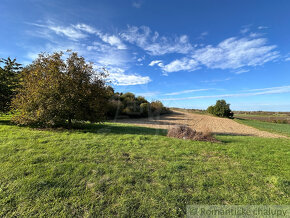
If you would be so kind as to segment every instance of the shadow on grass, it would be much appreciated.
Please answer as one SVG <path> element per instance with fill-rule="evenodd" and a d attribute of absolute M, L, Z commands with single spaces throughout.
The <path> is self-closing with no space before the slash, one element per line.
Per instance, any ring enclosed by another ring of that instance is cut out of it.
<path fill-rule="evenodd" d="M 15 125 L 9 121 L 11 120 L 1 120 L 0 118 L 0 124 L 7 125 Z"/>
<path fill-rule="evenodd" d="M 248 119 L 238 117 L 234 117 L 234 119 L 241 120 L 246 120 Z"/>
<path fill-rule="evenodd" d="M 221 136 L 256 136 L 252 134 L 248 134 L 234 133 L 227 133 L 213 132 L 214 135 Z"/>
<path fill-rule="evenodd" d="M 128 134 L 147 135 L 161 135 L 165 136 L 167 134 L 167 130 L 165 129 L 157 129 L 145 127 L 132 126 L 111 124 L 91 124 L 85 123 L 87 124 L 80 124 L 74 125 L 73 129 L 78 130 L 76 131 L 87 133 L 87 132 L 91 133 L 104 134 Z"/>
<path fill-rule="evenodd" d="M 0 120 L 0 125 L 4 125 L 15 126 L 22 128 L 23 127 L 27 127 L 36 130 L 45 131 L 66 132 L 66 131 L 73 132 L 93 133 L 100 134 L 126 134 L 147 135 L 161 135 L 165 136 L 167 134 L 167 130 L 165 129 L 157 129 L 145 127 L 132 126 L 128 125 L 120 124 L 110 124 L 102 123 L 104 124 L 92 123 L 77 123 L 79 122 L 74 123 L 72 127 L 69 130 L 66 126 L 61 127 L 51 128 L 44 128 L 37 126 L 33 125 L 29 126 L 22 126 L 16 125 L 9 120 L 11 119 L 3 118 L 3 116 Z"/>

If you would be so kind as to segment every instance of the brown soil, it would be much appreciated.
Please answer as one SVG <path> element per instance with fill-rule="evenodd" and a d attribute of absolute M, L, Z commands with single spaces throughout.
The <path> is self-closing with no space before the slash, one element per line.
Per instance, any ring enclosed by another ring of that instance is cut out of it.
<path fill-rule="evenodd" d="M 134 124 L 135 125 L 155 128 L 168 129 L 174 125 L 185 125 L 190 127 L 198 132 L 202 132 L 205 130 L 212 132 L 214 134 L 238 135 L 249 136 L 255 136 L 273 138 L 288 138 L 281 135 L 259 130 L 242 124 L 240 124 L 231 119 L 221 118 L 206 115 L 184 112 L 174 110 L 173 114 L 162 115 L 162 116 L 149 119 L 148 118 L 134 119 L 120 119 L 115 122 Z"/>

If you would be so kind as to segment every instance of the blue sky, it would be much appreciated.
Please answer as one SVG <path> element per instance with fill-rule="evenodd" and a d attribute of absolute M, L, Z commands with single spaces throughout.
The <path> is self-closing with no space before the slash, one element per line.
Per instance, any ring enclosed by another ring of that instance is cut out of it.
<path fill-rule="evenodd" d="M 106 0 L 82 0 L 1 0 L 0 9 L 0 57 L 16 57 L 19 62 L 27 64 L 37 57 L 38 52 L 51 52 L 70 49 L 78 52 L 88 60 L 93 62 L 96 68 L 105 66 L 109 71 L 113 87 L 118 91 L 125 92 L 129 91 L 153 100 L 158 99 L 168 106 L 205 109 L 219 99 L 226 99 L 234 110 L 255 110 L 290 111 L 290 12 L 290 1 L 221 0 L 217 1 L 201 0 Z"/>

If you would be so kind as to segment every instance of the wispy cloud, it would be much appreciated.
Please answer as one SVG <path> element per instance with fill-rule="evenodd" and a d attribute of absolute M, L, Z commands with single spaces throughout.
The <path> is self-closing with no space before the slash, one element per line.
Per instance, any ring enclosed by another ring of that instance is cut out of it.
<path fill-rule="evenodd" d="M 132 2 L 132 6 L 136 8 L 141 8 L 141 7 L 143 3 L 143 1 L 139 0 L 135 0 Z"/>
<path fill-rule="evenodd" d="M 233 72 L 236 74 L 241 74 L 246 72 L 250 72 L 249 71 L 248 69 L 240 69 L 240 70 Z"/>
<path fill-rule="evenodd" d="M 105 67 L 109 72 L 109 80 L 115 85 L 125 86 L 126 85 L 139 85 L 149 83 L 151 80 L 149 76 L 143 76 L 139 74 L 130 73 L 130 63 L 132 62 L 132 58 L 126 50 L 127 47 L 117 35 L 105 33 L 89 25 L 83 23 L 73 24 L 66 26 L 62 26 L 48 20 L 45 24 L 31 24 L 38 28 L 38 31 L 43 31 L 50 41 L 40 48 L 36 48 L 27 54 L 27 58 L 32 60 L 36 58 L 38 53 L 44 50 L 49 53 L 57 51 L 65 51 L 69 49 L 77 52 L 88 60 L 93 62 L 96 68 Z M 90 40 L 82 40 L 87 37 L 91 37 Z"/>
<path fill-rule="evenodd" d="M 151 97 L 151 98 L 156 96 L 160 93 L 158 92 L 145 92 L 141 93 L 136 93 L 136 96 Z"/>
<path fill-rule="evenodd" d="M 264 88 L 256 89 L 251 89 L 245 90 L 249 92 L 262 91 L 272 91 L 270 92 L 282 91 L 289 90 L 290 88 L 290 86 L 281 86 L 277 87 Z"/>
<path fill-rule="evenodd" d="M 275 50 L 277 46 L 273 45 L 267 45 L 267 40 L 264 38 L 254 38 L 242 37 L 244 38 L 231 37 L 221 42 L 216 46 L 208 45 L 203 48 L 197 49 L 192 52 L 191 57 L 185 57 L 178 60 L 174 60 L 168 64 L 159 65 L 163 71 L 168 72 L 175 72 L 183 70 L 192 71 L 199 69 L 204 66 L 210 69 L 234 69 L 232 70 L 240 69 L 236 72 L 244 72 L 246 71 L 241 69 L 244 67 L 250 67 L 262 65 L 279 57 L 279 52 Z"/>
<path fill-rule="evenodd" d="M 263 65 L 265 63 L 275 59 L 279 56 L 278 52 L 274 50 L 277 47 L 274 45 L 266 45 L 267 40 L 263 38 L 254 39 L 248 38 L 239 38 L 233 37 L 225 40 L 220 43 L 216 46 L 212 46 L 210 45 L 198 50 L 194 53 L 193 58 L 209 68 L 216 69 L 237 69 L 242 67 L 251 66 Z"/>
<path fill-rule="evenodd" d="M 231 77 L 228 77 L 224 79 L 219 79 L 205 80 L 201 82 L 208 83 L 212 83 L 221 82 L 228 81 L 232 79 Z"/>
<path fill-rule="evenodd" d="M 76 29 L 84 31 L 91 34 L 96 34 L 102 41 L 111 45 L 112 46 L 114 46 L 119 49 L 126 49 L 126 45 L 123 43 L 119 37 L 115 35 L 105 34 L 98 30 L 93 27 L 86 24 L 78 24 L 72 26 L 76 28 Z"/>
<path fill-rule="evenodd" d="M 105 34 L 93 27 L 89 25 L 83 23 L 79 23 L 74 25 L 72 24 L 68 26 L 64 26 L 58 25 L 51 21 L 47 21 L 46 24 L 41 24 L 33 23 L 32 25 L 42 28 L 46 36 L 49 36 L 49 34 L 46 30 L 50 30 L 56 34 L 62 36 L 66 37 L 72 40 L 80 40 L 89 36 L 90 35 L 95 35 L 99 37 L 102 41 L 111 45 L 119 49 L 126 49 L 126 46 L 119 37 L 115 35 Z"/>
<path fill-rule="evenodd" d="M 109 80 L 115 85 L 123 86 L 136 85 L 140 85 L 149 83 L 151 81 L 150 77 L 146 76 L 142 76 L 137 74 L 126 74 L 124 70 L 120 68 L 113 68 L 109 69 L 110 73 L 109 76 Z"/>
<path fill-rule="evenodd" d="M 259 31 L 260 30 L 264 29 L 268 29 L 268 27 L 266 26 L 258 26 Z"/>
<path fill-rule="evenodd" d="M 273 87 L 269 88 L 257 89 L 247 90 L 246 94 L 245 91 L 245 90 L 238 93 L 225 94 L 219 95 L 200 96 L 195 96 L 179 98 L 171 98 L 163 99 L 161 100 L 168 101 L 187 100 L 194 99 L 217 98 L 236 97 L 244 97 L 262 95 L 275 94 L 290 93 L 290 86 L 283 86 L 279 87 Z"/>
<path fill-rule="evenodd" d="M 53 32 L 58 35 L 67 37 L 72 40 L 77 40 L 82 39 L 87 37 L 87 35 L 81 31 L 82 30 L 73 25 L 65 26 L 57 25 L 54 23 L 50 21 L 47 21 L 46 24 L 30 23 L 30 24 L 40 28 L 44 29 L 44 31 L 49 30 Z M 49 33 L 45 32 L 46 35 L 49 35 L 47 34 Z"/>
<path fill-rule="evenodd" d="M 73 25 L 72 26 L 76 29 L 84 31 L 91 34 L 95 34 L 99 32 L 98 30 L 91 26 L 86 24 L 80 23 L 79 24 Z"/>
<path fill-rule="evenodd" d="M 244 27 L 239 31 L 243 34 L 245 34 L 250 31 L 250 29 L 247 25 L 246 27 Z"/>
<path fill-rule="evenodd" d="M 178 95 L 190 93 L 196 92 L 207 91 L 211 89 L 194 89 L 190 90 L 185 90 L 177 92 L 163 94 L 167 96 Z"/>
<path fill-rule="evenodd" d="M 152 32 L 150 28 L 146 26 L 137 27 L 135 26 L 128 26 L 128 29 L 120 34 L 122 39 L 132 44 L 136 44 L 136 45 L 144 50 L 151 55 L 162 55 L 172 53 L 176 53 L 185 54 L 189 53 L 192 49 L 192 47 L 190 43 L 187 35 L 182 35 L 178 37 L 170 37 L 160 36 L 158 32 Z"/>
<path fill-rule="evenodd" d="M 199 39 L 204 39 L 208 34 L 208 32 L 206 31 L 204 32 L 202 32 L 198 38 Z"/>

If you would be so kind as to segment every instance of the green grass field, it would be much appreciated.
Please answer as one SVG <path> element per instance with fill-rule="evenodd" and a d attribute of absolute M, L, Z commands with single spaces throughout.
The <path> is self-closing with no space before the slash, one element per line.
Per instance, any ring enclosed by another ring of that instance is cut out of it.
<path fill-rule="evenodd" d="M 238 121 L 237 122 L 250 126 L 254 127 L 258 129 L 271 132 L 276 133 L 282 134 L 290 137 L 290 124 L 283 124 L 266 122 L 262 121 L 247 119 L 238 119 L 240 118 L 234 120 Z"/>
<path fill-rule="evenodd" d="M 290 164 L 289 154 L 290 139 L 271 139 L 243 136 L 216 136 L 222 143 L 213 143 L 181 140 L 165 137 L 166 131 L 109 123 L 102 125 L 86 125 L 80 130 L 40 130 L 10 125 L 8 119 L 3 118 L 0 122 L 0 217 L 7 216 L 59 216 L 82 216 L 86 217 L 99 215 L 105 217 L 120 216 L 124 217 L 133 216 L 162 216 L 170 217 L 181 216 L 185 214 L 186 205 L 191 204 L 289 204 Z"/>

